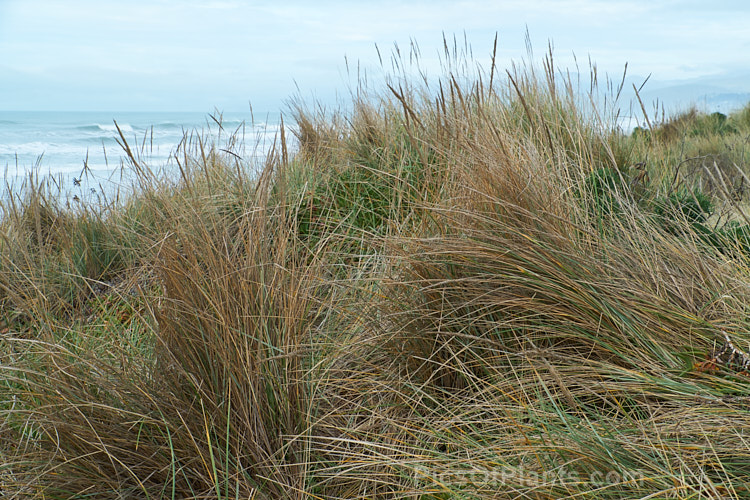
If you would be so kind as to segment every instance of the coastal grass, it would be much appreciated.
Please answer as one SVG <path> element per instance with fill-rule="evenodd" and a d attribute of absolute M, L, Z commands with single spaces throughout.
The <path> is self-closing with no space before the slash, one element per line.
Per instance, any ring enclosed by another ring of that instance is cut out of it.
<path fill-rule="evenodd" d="M 284 127 L 259 171 L 240 158 L 233 135 L 213 144 L 198 136 L 181 144 L 172 176 L 159 175 L 121 138 L 135 182 L 134 192 L 113 202 L 69 201 L 50 183 L 33 177 L 3 202 L 0 233 L 0 492 L 9 498 L 749 498 L 750 450 L 747 442 L 749 377 L 734 366 L 706 362 L 727 335 L 738 349 L 748 346 L 750 221 L 746 209 L 748 108 L 725 118 L 692 110 L 627 134 L 617 127 L 616 93 L 602 109 L 555 70 L 551 53 L 541 67 L 473 69 L 456 46 L 445 45 L 445 75 L 435 83 L 413 76 L 404 62 L 379 90 L 360 85 L 346 109 L 331 113 L 294 103 L 295 127 Z"/>

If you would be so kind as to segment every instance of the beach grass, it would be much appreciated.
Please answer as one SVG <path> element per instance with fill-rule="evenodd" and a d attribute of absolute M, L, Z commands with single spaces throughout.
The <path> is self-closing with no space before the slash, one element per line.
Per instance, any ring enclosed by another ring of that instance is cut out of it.
<path fill-rule="evenodd" d="M 196 136 L 181 145 L 171 177 L 159 175 L 120 137 L 134 181 L 134 191 L 108 202 L 70 201 L 50 182 L 32 176 L 3 200 L 0 241 L 0 489 L 4 498 L 749 498 L 750 377 L 743 364 L 750 339 L 750 213 L 747 208 L 749 107 L 728 116 L 692 111 L 649 121 L 629 133 L 620 129 L 617 84 L 608 95 L 588 95 L 555 69 L 551 52 L 541 64 L 479 70 L 458 46 L 445 45 L 443 77 L 434 81 L 415 76 L 405 59 L 379 88 L 360 84 L 347 105 L 332 113 L 295 101 L 293 126 L 284 126 L 260 170 L 235 153 L 236 137 L 213 143 Z"/>

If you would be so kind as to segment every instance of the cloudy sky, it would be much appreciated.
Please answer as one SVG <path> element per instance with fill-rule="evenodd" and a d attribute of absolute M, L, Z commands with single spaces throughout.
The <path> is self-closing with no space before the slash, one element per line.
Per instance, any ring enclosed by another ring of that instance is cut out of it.
<path fill-rule="evenodd" d="M 407 54 L 411 39 L 419 43 L 423 68 L 436 72 L 443 34 L 467 39 L 478 62 L 487 64 L 496 32 L 498 36 L 498 64 L 503 68 L 526 57 L 524 36 L 527 28 L 537 57 L 541 57 L 552 40 L 557 67 L 574 67 L 574 54 L 584 69 L 591 58 L 601 70 L 620 78 L 625 62 L 634 81 L 652 75 L 646 90 L 678 89 L 689 99 L 707 93 L 750 93 L 750 2 L 746 0 L 613 0 L 337 1 L 256 0 L 252 1 L 172 0 L 0 0 L 0 110 L 67 110 L 246 111 L 250 102 L 256 110 L 275 111 L 293 94 L 329 101 L 347 89 L 346 59 L 352 69 L 358 64 L 376 81 L 379 73 L 377 46 L 386 62 L 396 43 Z"/>

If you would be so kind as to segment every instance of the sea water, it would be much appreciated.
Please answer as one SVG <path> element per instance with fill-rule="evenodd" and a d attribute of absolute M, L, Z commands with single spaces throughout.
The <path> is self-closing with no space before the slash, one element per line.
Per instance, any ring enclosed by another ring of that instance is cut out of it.
<path fill-rule="evenodd" d="M 52 178 L 66 192 L 72 188 L 111 191 L 122 186 L 123 174 L 133 167 L 122 146 L 123 138 L 142 165 L 155 171 L 177 165 L 175 156 L 184 154 L 180 148 L 196 144 L 199 136 L 204 145 L 227 150 L 245 166 L 251 166 L 264 158 L 278 137 L 278 119 L 271 119 L 266 115 L 261 119 L 250 113 L 144 112 L 44 112 L 0 111 L 0 164 L 7 187 L 21 186 L 31 176 Z"/>

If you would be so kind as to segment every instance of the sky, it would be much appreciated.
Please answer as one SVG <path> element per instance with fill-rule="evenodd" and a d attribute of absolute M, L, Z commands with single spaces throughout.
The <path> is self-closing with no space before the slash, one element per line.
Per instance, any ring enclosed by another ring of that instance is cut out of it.
<path fill-rule="evenodd" d="M 359 66 L 371 83 L 382 79 L 396 46 L 404 56 L 413 40 L 420 47 L 420 64 L 427 73 L 440 73 L 439 55 L 445 37 L 468 41 L 475 61 L 488 68 L 494 39 L 498 35 L 497 64 L 501 70 L 528 58 L 524 36 L 528 30 L 536 64 L 552 42 L 556 67 L 575 69 L 575 61 L 586 70 L 590 58 L 600 71 L 619 81 L 626 63 L 632 83 L 652 75 L 643 93 L 650 98 L 668 94 L 688 100 L 750 95 L 750 2 L 746 0 L 615 0 L 335 1 L 127 0 L 0 0 L 0 110 L 161 111 L 213 111 L 282 110 L 293 97 L 330 103 L 346 95 Z M 380 66 L 378 51 L 385 64 Z"/>

